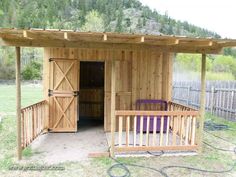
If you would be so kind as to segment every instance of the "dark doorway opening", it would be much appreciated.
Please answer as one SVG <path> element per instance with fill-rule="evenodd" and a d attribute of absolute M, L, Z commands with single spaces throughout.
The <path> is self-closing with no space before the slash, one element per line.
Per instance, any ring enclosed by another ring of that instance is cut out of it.
<path fill-rule="evenodd" d="M 80 83 L 79 106 L 79 115 L 78 128 L 88 128 L 96 126 L 100 126 L 104 124 L 104 62 L 86 62 L 82 61 L 84 62 L 80 62 Z"/>

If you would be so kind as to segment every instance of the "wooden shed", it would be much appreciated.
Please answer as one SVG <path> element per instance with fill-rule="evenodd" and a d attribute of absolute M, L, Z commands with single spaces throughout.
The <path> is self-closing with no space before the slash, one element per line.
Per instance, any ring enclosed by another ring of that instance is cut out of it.
<path fill-rule="evenodd" d="M 65 30 L 17 29 L 2 29 L 0 31 L 0 46 L 16 46 L 16 73 L 17 95 L 18 145 L 18 158 L 21 159 L 22 149 L 26 147 L 38 136 L 43 132 L 79 132 L 80 119 L 100 120 L 104 121 L 104 132 L 110 132 L 110 152 L 112 156 L 117 152 L 160 150 L 196 150 L 201 147 L 204 113 L 206 54 L 217 54 L 221 52 L 223 47 L 229 47 L 236 46 L 236 41 L 232 40 L 205 38 L 190 38 L 182 36 L 176 36 L 108 33 L 82 32 Z M 201 79 L 202 83 L 201 104 L 201 111 L 172 102 L 172 89 L 173 59 L 176 53 L 202 53 L 202 68 Z M 43 74 L 44 100 L 40 102 L 22 109 L 21 105 L 20 82 L 20 47 L 44 47 Z"/>

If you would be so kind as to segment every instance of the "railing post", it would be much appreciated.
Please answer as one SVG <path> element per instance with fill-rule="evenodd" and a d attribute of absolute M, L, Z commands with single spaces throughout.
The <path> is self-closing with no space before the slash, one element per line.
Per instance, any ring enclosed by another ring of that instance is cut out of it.
<path fill-rule="evenodd" d="M 206 73 L 206 54 L 202 54 L 202 58 L 201 73 L 201 89 L 200 106 L 200 116 L 198 120 L 197 127 L 198 128 L 197 135 L 197 139 L 198 151 L 201 152 L 202 152 L 202 147 L 203 131 L 204 127 L 205 113 L 205 103 L 206 87 L 206 83 L 205 79 Z"/>
<path fill-rule="evenodd" d="M 211 88 L 211 109 L 210 107 L 211 114 L 213 114 L 214 108 L 214 97 L 215 89 L 213 85 Z"/>
<path fill-rule="evenodd" d="M 31 131 L 32 135 L 31 134 L 32 138 L 31 140 L 32 142 L 34 138 L 34 134 L 35 130 L 34 131 L 35 127 L 34 128 L 35 124 L 35 110 L 33 105 L 32 110 L 32 117 L 31 121 L 32 125 L 32 133 Z"/>

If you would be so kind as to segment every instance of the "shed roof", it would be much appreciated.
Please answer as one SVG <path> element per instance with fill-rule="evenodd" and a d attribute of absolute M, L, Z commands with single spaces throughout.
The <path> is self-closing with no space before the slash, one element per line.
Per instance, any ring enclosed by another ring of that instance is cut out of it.
<path fill-rule="evenodd" d="M 49 29 L 20 29 L 0 28 L 0 45 L 5 46 L 11 46 L 34 47 L 68 47 L 91 48 L 124 49 L 131 49 L 136 48 L 152 49 L 169 52 L 196 53 L 220 53 L 223 47 L 236 47 L 236 39 L 224 39 L 202 38 L 197 38 L 182 36 L 154 35 L 135 34 L 103 32 L 81 32 L 69 30 Z"/>

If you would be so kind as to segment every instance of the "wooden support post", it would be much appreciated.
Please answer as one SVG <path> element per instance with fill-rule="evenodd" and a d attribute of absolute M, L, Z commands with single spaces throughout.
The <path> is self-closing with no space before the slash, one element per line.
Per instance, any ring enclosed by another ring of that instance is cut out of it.
<path fill-rule="evenodd" d="M 110 156 L 113 157 L 114 157 L 115 141 L 115 94 L 116 96 L 115 81 L 116 78 L 115 73 L 115 60 L 112 60 L 111 77 L 111 139 Z"/>
<path fill-rule="evenodd" d="M 18 160 L 21 160 L 22 158 L 22 152 L 21 135 L 21 82 L 20 75 L 21 71 L 20 66 L 21 68 L 20 59 L 20 47 L 16 47 L 16 109 L 17 127 L 17 156 Z"/>
<path fill-rule="evenodd" d="M 201 73 L 201 89 L 200 106 L 200 118 L 198 120 L 198 130 L 197 137 L 198 151 L 201 152 L 202 152 L 202 148 L 203 132 L 205 116 L 205 103 L 206 87 L 206 83 L 205 79 L 206 73 L 206 54 L 202 54 L 202 58 Z"/>

